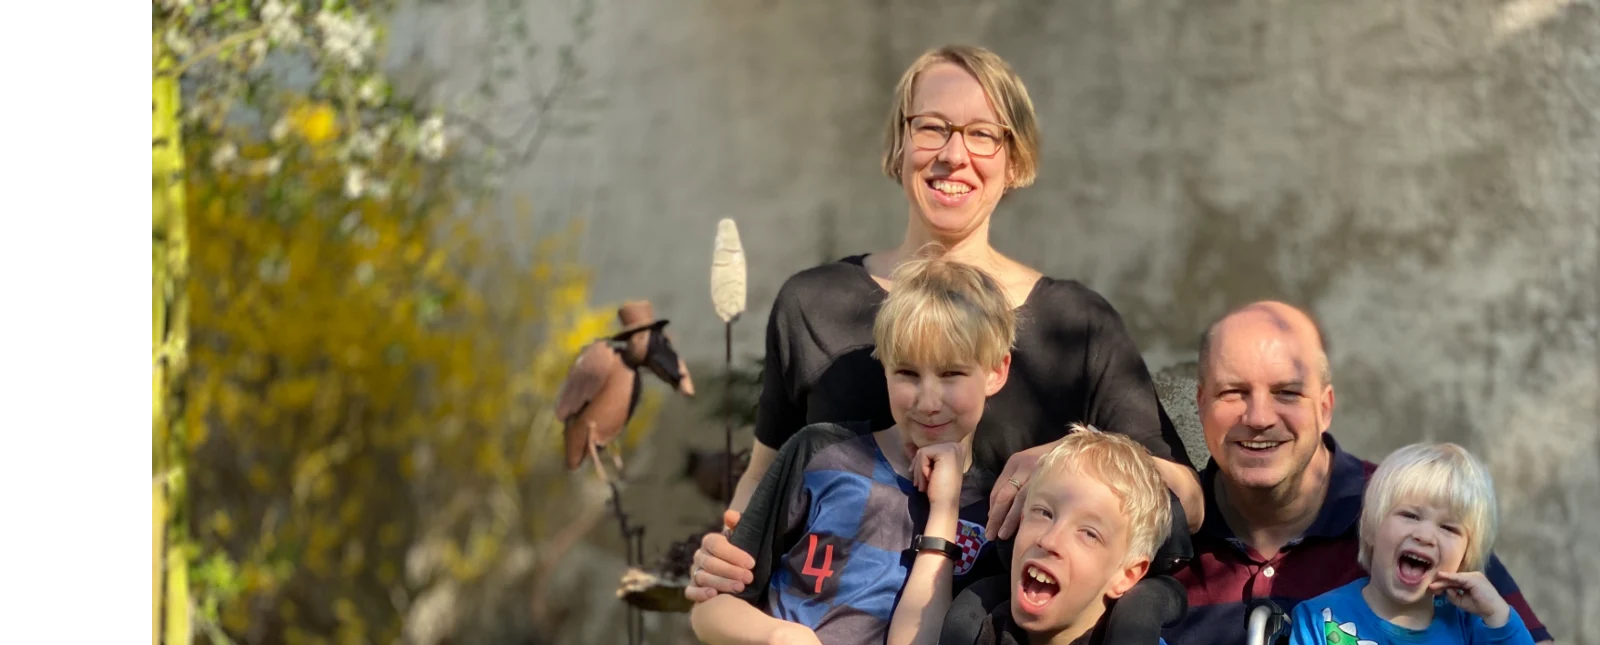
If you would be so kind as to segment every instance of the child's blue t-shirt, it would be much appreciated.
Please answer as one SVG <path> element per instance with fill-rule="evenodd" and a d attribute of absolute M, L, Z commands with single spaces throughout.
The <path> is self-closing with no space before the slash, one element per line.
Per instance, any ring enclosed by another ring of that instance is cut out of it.
<path fill-rule="evenodd" d="M 1488 628 L 1480 617 L 1462 610 L 1442 598 L 1435 599 L 1434 620 L 1423 630 L 1413 630 L 1396 625 L 1377 616 L 1367 604 L 1361 593 L 1370 578 L 1362 577 L 1343 586 L 1298 604 L 1292 613 L 1291 645 L 1381 645 L 1389 643 L 1499 645 L 1534 645 L 1531 634 L 1513 607 L 1506 624 L 1498 628 Z"/>
<path fill-rule="evenodd" d="M 753 556 L 753 582 L 737 595 L 773 616 L 812 628 L 823 643 L 882 643 L 915 556 L 909 549 L 914 535 L 922 531 L 928 515 L 928 499 L 888 464 L 869 429 L 862 425 L 816 424 L 806 428 L 786 442 L 751 499 L 729 541 Z M 1005 572 L 993 545 L 982 537 L 992 476 L 974 464 L 963 479 L 957 535 L 963 558 L 954 565 L 954 591 L 959 591 L 972 581 Z"/>

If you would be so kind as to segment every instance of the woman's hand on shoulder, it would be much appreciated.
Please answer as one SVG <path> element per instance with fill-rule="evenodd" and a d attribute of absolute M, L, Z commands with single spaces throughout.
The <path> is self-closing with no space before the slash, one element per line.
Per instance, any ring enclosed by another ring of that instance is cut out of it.
<path fill-rule="evenodd" d="M 721 593 L 739 593 L 753 580 L 754 559 L 730 541 L 728 535 L 738 523 L 740 515 L 737 511 L 724 511 L 725 532 L 721 533 L 708 533 L 702 539 L 702 546 L 694 553 L 689 583 L 683 592 L 686 598 L 695 602 L 704 602 Z"/>
<path fill-rule="evenodd" d="M 989 512 L 985 532 L 986 540 L 1009 539 L 1014 535 L 1020 521 L 1021 507 L 1019 503 L 1020 490 L 1027 484 L 1039 462 L 1058 442 L 1051 442 L 1015 453 L 1009 459 L 991 491 Z"/>

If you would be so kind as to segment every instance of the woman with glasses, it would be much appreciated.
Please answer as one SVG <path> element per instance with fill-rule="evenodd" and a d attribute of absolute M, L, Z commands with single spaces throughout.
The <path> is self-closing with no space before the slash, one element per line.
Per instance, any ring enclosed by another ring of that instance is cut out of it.
<path fill-rule="evenodd" d="M 740 512 L 786 440 L 809 423 L 860 422 L 865 432 L 892 426 L 883 367 L 873 356 L 872 324 L 876 308 L 894 286 L 888 278 L 897 265 L 934 243 L 950 258 L 983 269 L 999 281 L 1018 315 L 1019 326 L 1007 384 L 993 397 L 974 436 L 972 476 L 986 477 L 992 488 L 988 527 L 962 525 L 962 546 L 980 550 L 988 539 L 1010 539 L 1021 515 L 1011 504 L 1038 461 L 1077 422 L 1128 435 L 1158 458 L 1164 482 L 1177 494 L 1192 528 L 1200 525 L 1203 509 L 1198 479 L 1172 423 L 1158 401 L 1147 367 L 1117 312 L 1104 298 L 1077 281 L 1051 278 L 997 251 L 988 241 L 992 213 L 1006 191 L 1034 182 L 1040 141 L 1033 108 L 1023 83 L 1000 57 L 980 47 L 947 46 L 922 54 L 901 77 L 887 125 L 882 171 L 902 186 L 908 204 L 905 235 L 897 247 L 849 257 L 796 273 L 784 283 L 772 308 L 767 329 L 763 385 L 749 466 L 737 486 L 729 511 Z M 718 534 L 710 534 L 696 554 L 687 596 L 697 601 L 741 589 L 755 561 Z"/>

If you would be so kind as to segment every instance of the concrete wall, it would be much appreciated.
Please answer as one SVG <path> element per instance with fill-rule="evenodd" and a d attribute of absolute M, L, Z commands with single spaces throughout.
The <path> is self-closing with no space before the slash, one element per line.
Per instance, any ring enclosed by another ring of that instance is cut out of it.
<path fill-rule="evenodd" d="M 550 222 L 586 217 L 585 258 L 599 269 L 598 298 L 651 297 L 697 365 L 719 364 L 723 341 L 706 292 L 711 238 L 718 218 L 737 218 L 749 257 L 751 310 L 737 328 L 739 353 L 758 353 L 767 307 L 785 276 L 821 260 L 895 244 L 906 212 L 897 187 L 877 172 L 881 130 L 892 86 L 903 67 L 924 48 L 951 40 L 985 44 L 1009 59 L 1029 85 L 1045 132 L 1039 183 L 1004 199 L 995 217 L 995 246 L 1054 276 L 1078 278 L 1102 292 L 1121 310 L 1155 369 L 1192 358 L 1197 330 L 1232 304 L 1264 296 L 1305 303 L 1328 327 L 1339 400 L 1333 431 L 1350 449 L 1375 460 L 1401 444 L 1424 439 L 1460 441 L 1485 457 L 1499 481 L 1503 528 L 1500 552 L 1536 609 L 1564 642 L 1600 644 L 1600 405 L 1600 6 L 1591 0 L 1289 2 L 1285 0 L 1126 0 L 1091 2 L 956 2 L 952 0 L 676 0 L 598 4 L 588 83 L 610 103 L 582 114 L 595 126 L 591 138 L 557 141 L 510 184 L 512 194 L 532 200 Z M 567 3 L 536 0 L 529 13 L 552 30 Z M 472 35 L 438 36 L 470 52 Z M 440 62 L 471 66 L 465 54 Z"/>

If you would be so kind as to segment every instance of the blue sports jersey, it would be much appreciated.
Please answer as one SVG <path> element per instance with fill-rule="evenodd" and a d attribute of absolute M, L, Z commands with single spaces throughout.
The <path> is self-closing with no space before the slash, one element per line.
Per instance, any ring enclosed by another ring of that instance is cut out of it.
<path fill-rule="evenodd" d="M 894 472 L 870 432 L 835 424 L 813 424 L 787 441 L 755 492 L 730 540 L 755 558 L 754 581 L 738 595 L 775 617 L 809 626 L 824 643 L 882 643 L 915 555 L 909 548 L 913 537 L 921 532 L 927 518 L 928 500 L 910 481 Z M 956 591 L 969 582 L 1005 571 L 992 545 L 982 538 L 992 477 L 975 466 L 964 476 L 957 538 L 964 555 L 954 568 Z"/>

